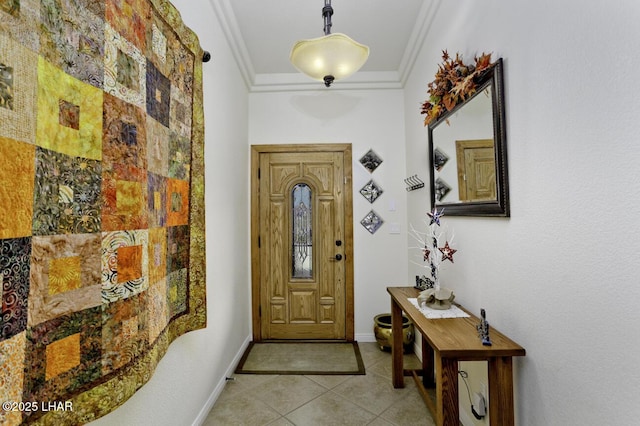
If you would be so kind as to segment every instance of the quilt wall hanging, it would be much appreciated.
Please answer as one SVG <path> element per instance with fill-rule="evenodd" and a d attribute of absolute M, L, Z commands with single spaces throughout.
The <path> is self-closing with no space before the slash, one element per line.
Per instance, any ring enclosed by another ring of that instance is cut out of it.
<path fill-rule="evenodd" d="M 184 25 L 177 10 L 166 0 L 0 0 L 0 279 L 2 294 L 0 333 L 0 425 L 34 424 L 72 425 L 86 423 L 114 410 L 146 383 L 171 342 L 184 333 L 206 326 L 203 150 L 202 65 L 203 52 L 195 34 Z"/>

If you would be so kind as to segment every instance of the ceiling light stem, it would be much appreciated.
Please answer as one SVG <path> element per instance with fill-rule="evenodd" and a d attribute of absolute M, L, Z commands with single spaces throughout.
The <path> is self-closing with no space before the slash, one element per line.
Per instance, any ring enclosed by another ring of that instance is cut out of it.
<path fill-rule="evenodd" d="M 334 76 L 330 75 L 325 75 L 323 79 L 326 87 L 330 87 L 334 80 L 335 80 Z"/>
<path fill-rule="evenodd" d="M 322 14 L 324 19 L 324 32 L 325 36 L 330 34 L 331 32 L 331 25 L 332 27 L 331 17 L 333 13 L 333 9 L 331 5 L 331 0 L 325 0 L 325 5 L 322 10 Z"/>

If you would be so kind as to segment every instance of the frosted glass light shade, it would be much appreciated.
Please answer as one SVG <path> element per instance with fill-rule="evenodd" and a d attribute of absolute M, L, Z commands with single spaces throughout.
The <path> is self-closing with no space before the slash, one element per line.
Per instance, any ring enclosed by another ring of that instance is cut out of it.
<path fill-rule="evenodd" d="M 336 80 L 348 77 L 360 69 L 366 61 L 369 55 L 369 47 L 356 42 L 346 35 L 341 33 L 333 33 L 317 38 L 298 41 L 291 50 L 290 59 L 293 65 L 303 73 L 316 80 L 324 81 L 326 76 L 331 76 Z"/>

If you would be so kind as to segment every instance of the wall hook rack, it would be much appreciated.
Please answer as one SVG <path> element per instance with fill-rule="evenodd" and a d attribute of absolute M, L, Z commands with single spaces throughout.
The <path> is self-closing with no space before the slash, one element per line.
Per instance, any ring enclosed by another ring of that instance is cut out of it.
<path fill-rule="evenodd" d="M 404 180 L 407 186 L 406 190 L 409 192 L 418 189 L 422 188 L 426 185 L 425 184 L 417 175 L 414 175 L 409 177 Z"/>

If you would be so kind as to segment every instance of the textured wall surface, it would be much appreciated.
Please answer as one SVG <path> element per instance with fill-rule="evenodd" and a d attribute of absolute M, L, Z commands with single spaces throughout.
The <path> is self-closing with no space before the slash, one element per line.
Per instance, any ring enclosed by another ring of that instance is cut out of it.
<path fill-rule="evenodd" d="M 511 219 L 446 217 L 445 221 L 454 231 L 457 244 L 456 262 L 441 272 L 441 281 L 456 291 L 457 300 L 476 312 L 485 307 L 488 321 L 526 348 L 528 356 L 515 360 L 516 410 L 519 425 L 635 424 L 640 414 L 634 395 L 640 384 L 640 375 L 631 362 L 640 348 L 636 335 L 640 315 L 636 304 L 640 300 L 639 265 L 633 258 L 640 250 L 640 229 L 636 224 L 640 205 L 637 163 L 640 158 L 636 120 L 640 108 L 637 96 L 640 86 L 634 75 L 640 64 L 640 59 L 629 51 L 630 42 L 640 36 L 636 21 L 640 15 L 640 5 L 633 1 L 621 1 L 614 8 L 605 2 L 538 2 L 493 0 L 488 2 L 442 2 L 405 88 L 408 169 L 416 169 L 428 161 L 424 149 L 427 134 L 417 105 L 425 99 L 426 85 L 434 78 L 443 48 L 468 60 L 486 51 L 504 59 Z M 408 221 L 415 223 L 429 206 L 426 197 L 408 199 Z M 410 268 L 409 277 L 420 271 Z"/>

